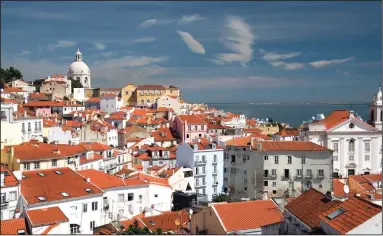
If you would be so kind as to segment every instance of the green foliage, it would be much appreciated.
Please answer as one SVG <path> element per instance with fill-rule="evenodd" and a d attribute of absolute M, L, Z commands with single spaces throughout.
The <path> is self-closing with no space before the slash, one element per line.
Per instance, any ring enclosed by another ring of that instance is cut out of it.
<path fill-rule="evenodd" d="M 213 197 L 212 201 L 215 202 L 227 202 L 229 199 L 230 198 L 226 195 L 222 193 L 214 196 Z"/>
<path fill-rule="evenodd" d="M 153 233 L 146 227 L 140 228 L 137 220 L 135 220 L 132 225 L 129 226 L 128 229 L 121 233 L 119 234 L 126 235 L 155 235 L 156 233 L 156 232 L 159 232 L 159 230 L 158 230 L 155 232 Z M 160 231 L 160 232 L 162 232 L 162 230 Z"/>
<path fill-rule="evenodd" d="M 43 142 L 46 143 L 48 143 L 48 138 L 44 136 L 43 138 Z"/>
<path fill-rule="evenodd" d="M 79 80 L 70 78 L 71 82 L 72 92 L 71 90 L 72 94 L 74 92 L 74 88 L 83 88 L 83 87 L 80 81 Z"/>
<path fill-rule="evenodd" d="M 37 79 L 33 82 L 33 86 L 36 88 L 36 92 L 40 92 L 40 86 L 41 88 L 43 81 L 44 83 L 44 79 Z"/>
<path fill-rule="evenodd" d="M 69 98 L 66 96 L 64 96 L 63 99 L 65 101 L 69 101 Z"/>
<path fill-rule="evenodd" d="M 17 69 L 11 66 L 12 67 L 10 67 L 6 69 L 1 68 L 0 71 L 0 85 L 3 89 L 5 85 L 6 84 L 15 80 L 23 78 L 23 76 L 21 72 Z"/>

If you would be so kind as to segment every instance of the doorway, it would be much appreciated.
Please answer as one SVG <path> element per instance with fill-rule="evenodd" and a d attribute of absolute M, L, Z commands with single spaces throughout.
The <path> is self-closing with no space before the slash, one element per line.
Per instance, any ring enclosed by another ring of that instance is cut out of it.
<path fill-rule="evenodd" d="M 355 175 L 355 169 L 348 169 L 348 176 Z"/>

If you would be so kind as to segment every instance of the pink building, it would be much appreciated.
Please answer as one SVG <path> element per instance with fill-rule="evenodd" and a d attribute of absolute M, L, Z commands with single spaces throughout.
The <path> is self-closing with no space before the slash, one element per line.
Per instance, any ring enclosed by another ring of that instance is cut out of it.
<path fill-rule="evenodd" d="M 51 110 L 52 104 L 56 103 L 53 101 L 32 101 L 22 105 L 26 108 L 27 108 L 31 109 L 35 111 L 37 117 L 50 117 L 52 113 Z"/>
<path fill-rule="evenodd" d="M 175 118 L 173 127 L 177 132 L 181 139 L 181 143 L 187 142 L 185 143 L 191 142 L 196 139 L 198 139 L 207 135 L 207 123 L 202 119 L 195 115 L 177 115 Z"/>

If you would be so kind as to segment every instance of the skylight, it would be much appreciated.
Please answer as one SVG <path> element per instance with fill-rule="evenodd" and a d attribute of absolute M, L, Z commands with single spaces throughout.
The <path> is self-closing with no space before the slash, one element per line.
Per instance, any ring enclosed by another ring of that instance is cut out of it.
<path fill-rule="evenodd" d="M 46 201 L 46 198 L 41 196 L 37 197 L 38 199 L 38 200 L 42 201 Z"/>
<path fill-rule="evenodd" d="M 91 193 L 93 191 L 91 189 L 87 188 L 85 190 L 86 192 Z"/>
<path fill-rule="evenodd" d="M 61 195 L 65 197 L 68 197 L 69 195 L 69 194 L 65 192 L 61 192 Z"/>
<path fill-rule="evenodd" d="M 42 177 L 47 176 L 43 173 L 37 173 L 38 175 Z"/>
<path fill-rule="evenodd" d="M 55 173 L 59 175 L 63 174 L 62 173 L 61 171 L 56 170 Z"/>
<path fill-rule="evenodd" d="M 327 216 L 328 219 L 331 220 L 337 217 L 345 212 L 345 210 L 341 208 L 338 209 Z"/>

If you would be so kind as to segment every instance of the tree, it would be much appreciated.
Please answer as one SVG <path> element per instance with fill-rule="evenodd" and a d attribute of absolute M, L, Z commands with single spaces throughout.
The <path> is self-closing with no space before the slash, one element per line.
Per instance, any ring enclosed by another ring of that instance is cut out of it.
<path fill-rule="evenodd" d="M 1 68 L 0 71 L 0 85 L 3 89 L 5 86 L 5 85 L 13 81 L 13 80 L 22 79 L 23 77 L 22 73 L 17 69 L 11 66 L 12 67 L 10 67 L 6 69 Z"/>
<path fill-rule="evenodd" d="M 79 80 L 70 78 L 72 91 L 70 92 L 74 93 L 74 88 L 83 88 L 83 86 Z"/>
<path fill-rule="evenodd" d="M 124 231 L 121 233 L 119 234 L 128 235 L 155 235 L 155 233 L 152 233 L 149 229 L 148 227 L 142 227 L 144 228 L 139 227 L 137 219 L 135 219 L 133 223 L 134 224 L 129 225 L 128 229 Z M 158 231 L 159 230 L 155 231 L 158 232 Z M 161 231 L 162 233 L 162 230 Z"/>
<path fill-rule="evenodd" d="M 213 197 L 212 201 L 215 202 L 226 202 L 230 199 L 229 198 L 226 194 L 221 193 L 221 194 L 213 196 Z"/>

